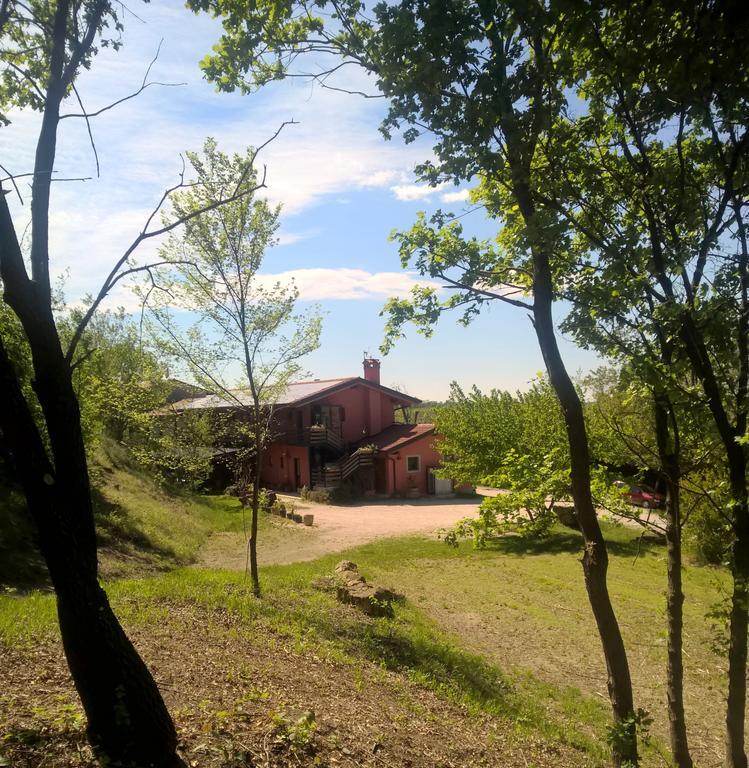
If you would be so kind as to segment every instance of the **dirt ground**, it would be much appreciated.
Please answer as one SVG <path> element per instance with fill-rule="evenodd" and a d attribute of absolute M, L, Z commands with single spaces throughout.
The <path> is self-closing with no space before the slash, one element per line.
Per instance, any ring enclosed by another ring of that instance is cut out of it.
<path fill-rule="evenodd" d="M 340 551 L 386 537 L 420 534 L 436 536 L 438 529 L 449 527 L 464 517 L 477 516 L 480 499 L 464 499 L 456 497 L 441 499 L 432 498 L 397 501 L 377 501 L 339 506 L 318 504 L 291 496 L 281 496 L 286 503 L 292 502 L 297 512 L 315 514 L 312 528 L 274 518 L 275 528 L 258 539 L 258 560 L 261 565 L 285 564 L 313 560 L 323 555 Z M 211 536 L 199 555 L 197 566 L 241 570 L 245 568 L 245 536 L 241 533 L 216 533 Z"/>
<path fill-rule="evenodd" d="M 287 505 L 292 504 L 297 512 L 314 514 L 314 524 L 311 528 L 273 517 L 273 526 L 259 537 L 258 560 L 260 565 L 280 565 L 313 560 L 324 555 L 341 551 L 382 538 L 421 534 L 435 537 L 440 529 L 448 528 L 464 517 L 477 517 L 479 504 L 484 496 L 495 496 L 499 492 L 494 488 L 477 487 L 478 496 L 471 498 L 450 497 L 442 498 L 430 497 L 412 500 L 380 500 L 337 506 L 304 501 L 294 495 L 280 495 Z M 234 570 L 244 570 L 246 565 L 246 535 L 239 533 L 218 532 L 213 534 L 200 551 L 196 566 Z M 620 518 L 619 523 L 641 531 L 641 526 L 632 519 Z M 633 508 L 633 514 L 641 513 L 644 518 L 647 513 Z M 599 510 L 600 517 L 608 517 L 604 510 Z"/>
<path fill-rule="evenodd" d="M 507 768 L 581 768 L 598 764 L 577 750 L 516 733 L 508 722 L 488 716 L 469 716 L 463 708 L 410 681 L 407 676 L 364 661 L 355 666 L 299 649 L 292 639 L 278 635 L 260 621 L 248 623 L 226 611 L 201 609 L 190 604 L 166 603 L 166 618 L 126 629 L 157 680 L 177 725 L 180 753 L 191 768 L 301 768 L 305 766 L 327 768 Z M 4 662 L 0 669 L 0 764 L 21 768 L 95 768 L 97 764 L 86 741 L 83 718 L 58 640 L 41 642 L 22 649 L 0 648 Z M 355 609 L 339 606 L 341 623 L 350 623 Z"/>

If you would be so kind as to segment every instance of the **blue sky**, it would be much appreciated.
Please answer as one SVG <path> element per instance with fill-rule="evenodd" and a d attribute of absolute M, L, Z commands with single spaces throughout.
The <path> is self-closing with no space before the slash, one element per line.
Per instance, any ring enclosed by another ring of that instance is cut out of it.
<path fill-rule="evenodd" d="M 219 37 L 218 25 L 207 17 L 196 17 L 174 2 L 139 6 L 141 22 L 128 15 L 121 52 L 103 51 L 77 85 L 89 112 L 137 89 L 162 37 L 164 42 L 150 79 L 185 84 L 178 87 L 155 87 L 91 121 L 101 166 L 101 176 L 84 182 L 59 182 L 54 186 L 51 221 L 52 273 L 66 276 L 65 291 L 71 301 L 96 290 L 113 263 L 135 237 L 164 188 L 175 182 L 181 165 L 179 154 L 186 149 L 198 149 L 207 135 L 215 136 L 223 150 L 233 151 L 264 142 L 284 120 L 296 119 L 264 152 L 269 199 L 283 204 L 280 244 L 268 252 L 262 272 L 284 279 L 295 278 L 303 301 L 320 303 L 325 315 L 321 348 L 305 362 L 311 374 L 322 378 L 359 374 L 363 350 L 374 354 L 382 341 L 381 307 L 390 295 L 404 295 L 418 277 L 401 270 L 396 245 L 387 241 L 392 229 L 409 227 L 419 210 L 463 210 L 465 190 L 450 188 L 431 190 L 414 184 L 411 168 L 431 154 L 428 140 L 406 146 L 398 137 L 386 143 L 377 129 L 385 104 L 296 82 L 276 83 L 253 95 L 219 94 L 203 78 L 197 63 Z M 522 388 L 544 367 L 527 315 L 514 308 L 497 304 L 466 330 L 446 316 L 428 341 L 411 332 L 382 362 L 382 380 L 423 398 L 445 398 L 451 380 L 484 388 Z M 22 111 L 0 134 L 1 162 L 16 174 L 31 170 L 39 115 Z M 95 176 L 95 164 L 83 121 L 69 118 L 61 124 L 57 176 Z M 596 358 L 563 341 L 563 350 L 569 369 L 574 373 L 596 364 Z M 466 232 L 486 237 L 492 230 L 477 212 L 464 217 Z M 108 305 L 135 308 L 135 298 L 124 287 L 116 291 Z M 19 235 L 28 220 L 28 194 L 24 206 L 11 202 Z M 371 89 L 362 74 L 350 69 L 339 84 Z M 141 264 L 154 254 L 158 244 L 153 241 L 136 255 Z"/>

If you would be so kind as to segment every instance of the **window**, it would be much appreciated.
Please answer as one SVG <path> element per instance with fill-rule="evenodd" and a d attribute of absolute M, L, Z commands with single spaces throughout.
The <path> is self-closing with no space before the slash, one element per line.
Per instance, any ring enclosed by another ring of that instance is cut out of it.
<path fill-rule="evenodd" d="M 420 456 L 417 455 L 413 456 L 407 456 L 407 472 L 411 473 L 420 471 Z"/>

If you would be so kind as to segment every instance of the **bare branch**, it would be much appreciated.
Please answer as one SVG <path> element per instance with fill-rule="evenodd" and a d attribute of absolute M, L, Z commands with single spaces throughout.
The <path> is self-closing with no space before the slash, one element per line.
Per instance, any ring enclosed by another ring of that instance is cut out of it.
<path fill-rule="evenodd" d="M 68 113 L 60 116 L 60 119 L 73 118 L 84 118 L 88 121 L 89 118 L 96 117 L 114 108 L 119 105 L 136 97 L 148 88 L 152 86 L 169 87 L 177 87 L 184 86 L 188 83 L 183 82 L 177 83 L 154 81 L 148 81 L 148 77 L 152 69 L 160 54 L 161 47 L 163 42 L 163 37 L 159 44 L 155 55 L 149 64 L 140 86 L 137 90 L 99 109 L 92 112 L 87 112 L 78 98 L 81 109 L 81 113 Z"/>
<path fill-rule="evenodd" d="M 72 89 L 84 115 L 88 134 L 95 160 L 96 166 L 96 173 L 97 179 L 100 175 L 100 166 L 98 154 L 92 132 L 88 115 L 85 114 L 85 110 L 79 93 L 75 85 L 76 84 L 71 84 Z"/>
<path fill-rule="evenodd" d="M 15 178 L 1 163 L 0 166 L 0 170 L 6 173 L 6 177 L 0 180 L 0 184 L 6 180 L 10 180 L 15 190 L 21 204 L 23 206 L 23 199 L 21 195 L 18 187 L 16 183 Z M 4 190 L 2 194 L 6 194 Z"/>
<path fill-rule="evenodd" d="M 173 221 L 157 229 L 149 231 L 150 224 L 172 194 L 178 190 L 192 185 L 184 181 L 184 160 L 179 182 L 166 190 L 148 217 L 143 229 L 116 263 L 105 280 L 100 290 L 78 325 L 71 339 L 66 355 L 68 361 L 72 360 L 76 348 L 88 324 L 101 303 L 118 280 L 117 276 L 134 252 L 144 241 L 166 234 L 196 218 L 218 208 L 255 192 L 265 187 L 267 168 L 263 166 L 263 174 L 259 184 L 243 188 L 243 184 L 254 167 L 254 162 L 259 152 L 277 138 L 286 125 L 297 124 L 293 119 L 282 123 L 272 136 L 253 151 L 236 185 L 233 193 L 228 197 L 219 199 L 177 218 Z"/>

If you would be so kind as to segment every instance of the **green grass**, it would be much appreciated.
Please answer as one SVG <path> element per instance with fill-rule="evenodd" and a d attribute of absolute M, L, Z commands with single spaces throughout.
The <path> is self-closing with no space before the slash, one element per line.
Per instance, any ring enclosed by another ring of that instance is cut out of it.
<path fill-rule="evenodd" d="M 150 480 L 122 470 L 111 470 L 106 486 L 97 495 L 97 524 L 101 545 L 119 548 L 130 544 L 132 548 L 181 563 L 190 562 L 209 535 L 216 531 L 242 531 L 244 523 L 249 524 L 249 512 L 243 513 L 239 500 L 226 496 L 200 496 L 188 494 L 170 494 L 156 487 Z"/>
<path fill-rule="evenodd" d="M 297 652 L 309 651 L 351 666 L 354 674 L 360 664 L 374 662 L 385 671 L 396 671 L 479 714 L 486 713 L 509 720 L 519 731 L 574 745 L 598 759 L 603 759 L 609 713 L 600 645 L 585 594 L 580 563 L 580 540 L 578 534 L 559 527 L 548 540 L 533 543 L 509 536 L 478 552 L 465 542 L 457 548 L 422 538 L 387 539 L 311 562 L 260 569 L 265 598 L 254 601 L 243 575 L 226 571 L 173 567 L 190 562 L 212 531 L 242 531 L 242 511 L 235 498 L 170 496 L 123 467 L 110 466 L 98 522 L 109 550 L 134 552 L 170 571 L 137 579 L 107 579 L 106 588 L 118 614 L 128 626 L 169 622 L 169 605 L 193 604 L 234 614 L 248 630 L 259 623 Z M 655 718 L 656 747 L 651 748 L 645 764 L 664 764 L 657 755 L 665 741 L 665 550 L 660 544 L 640 542 L 636 531 L 604 524 L 610 555 L 609 587 L 627 645 L 637 705 L 647 708 Z M 699 761 L 706 765 L 720 749 L 725 661 L 711 650 L 716 637 L 706 616 L 726 595 L 730 578 L 724 570 L 689 564 L 684 568 L 686 699 L 688 722 Z M 354 560 L 369 580 L 390 586 L 408 596 L 406 602 L 397 606 L 395 618 L 370 621 L 339 607 L 330 593 L 314 586 L 343 558 Z M 0 641 L 24 646 L 56 632 L 54 597 L 39 592 L 0 596 Z M 275 521 L 260 515 L 268 536 Z"/>
<path fill-rule="evenodd" d="M 106 443 L 93 466 L 93 497 L 102 574 L 107 579 L 167 570 L 194 562 L 199 549 L 213 532 L 240 532 L 249 526 L 250 510 L 244 510 L 235 497 L 202 495 L 162 489 L 146 475 L 137 471 L 129 462 L 122 449 Z M 33 528 L 21 493 L 0 482 L 0 585 L 24 589 L 47 584 L 46 568 L 35 546 Z M 270 523 L 264 516 L 260 516 L 261 535 Z"/>
<path fill-rule="evenodd" d="M 306 563 L 264 568 L 261 572 L 265 596 L 260 602 L 251 598 L 248 581 L 240 574 L 220 570 L 178 569 L 154 578 L 116 580 L 106 585 L 115 610 L 129 626 L 168 622 L 170 604 L 195 604 L 211 609 L 226 610 L 239 617 L 250 637 L 260 623 L 298 652 L 308 652 L 356 667 L 364 661 L 374 662 L 384 670 L 395 671 L 478 714 L 485 713 L 511 720 L 518 731 L 569 744 L 603 760 L 609 712 L 604 696 L 592 696 L 586 673 L 605 687 L 597 640 L 584 596 L 576 535 L 560 528 L 544 546 L 509 538 L 487 551 L 474 551 L 465 543 L 455 550 L 440 542 L 417 538 L 384 540 Z M 662 586 L 663 550 L 655 545 L 641 545 L 627 529 L 606 527 L 611 549 L 611 589 L 628 644 L 639 703 L 662 719 L 663 711 L 642 694 L 642 683 L 663 677 Z M 316 586 L 342 557 L 353 559 L 368 578 L 405 592 L 409 599 L 397 607 L 395 619 L 364 620 L 350 611 L 341 612 L 330 593 Z M 716 581 L 725 581 L 725 574 L 709 569 L 691 568 L 686 570 L 688 667 L 718 668 L 707 645 L 704 613 L 717 600 Z M 53 598 L 36 593 L 20 598 L 0 597 L 0 635 L 5 643 L 24 644 L 56 631 Z M 580 685 L 561 674 L 549 674 L 548 663 L 582 664 Z M 480 616 L 479 631 L 466 631 L 464 615 Z M 720 680 L 714 676 L 709 684 L 719 690 Z M 662 752 L 658 739 L 651 753 Z M 662 742 L 663 728 L 654 729 Z"/>
<path fill-rule="evenodd" d="M 341 608 L 323 581 L 341 556 L 332 556 L 308 563 L 265 568 L 262 572 L 264 595 L 260 601 L 253 599 L 248 581 L 241 574 L 219 570 L 179 569 L 158 577 L 116 581 L 105 585 L 114 609 L 127 626 L 146 626 L 170 621 L 170 606 L 187 603 L 234 614 L 241 619 L 240 627 L 224 631 L 245 632 L 248 644 L 257 636 L 259 624 L 295 653 L 309 653 L 350 667 L 353 675 L 367 661 L 380 667 L 383 673 L 395 672 L 465 708 L 468 716 L 490 715 L 511 723 L 519 733 L 575 746 L 594 757 L 604 759 L 606 749 L 581 728 L 551 717 L 530 693 L 480 655 L 466 651 L 456 639 L 442 629 L 420 609 L 408 602 L 397 605 L 395 618 L 369 620 L 354 611 Z M 30 645 L 57 634 L 53 596 L 36 592 L 19 597 L 0 597 L 0 641 L 19 646 Z M 397 557 L 407 540 L 383 543 L 385 556 Z M 585 716 L 595 717 L 601 730 L 606 722 L 604 710 L 596 703 Z M 361 549 L 346 553 L 364 562 L 365 556 Z M 439 550 L 452 557 L 451 550 Z"/>
<path fill-rule="evenodd" d="M 155 563 L 168 567 L 192 562 L 200 547 L 211 533 L 219 531 L 241 531 L 245 525 L 249 525 L 249 513 L 243 511 L 238 499 L 226 496 L 207 496 L 160 488 L 145 474 L 134 468 L 127 454 L 118 446 L 108 441 L 104 443 L 98 455 L 95 471 L 99 480 L 95 494 L 96 519 L 100 546 L 127 554 L 144 555 Z"/>

